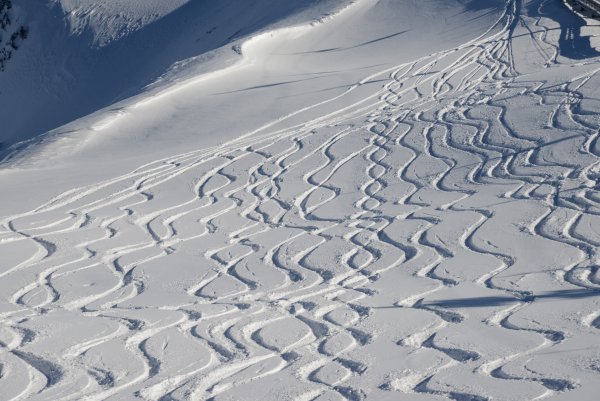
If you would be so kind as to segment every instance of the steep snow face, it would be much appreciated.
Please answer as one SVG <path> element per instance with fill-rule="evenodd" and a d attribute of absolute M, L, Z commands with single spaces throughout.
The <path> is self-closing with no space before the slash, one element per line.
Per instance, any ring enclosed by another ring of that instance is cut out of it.
<path fill-rule="evenodd" d="M 310 21 L 334 10 L 346 2 L 339 0 L 327 0 L 312 8 L 313 0 L 278 1 L 272 0 L 242 1 L 117 1 L 101 2 L 66 0 L 62 1 L 41 0 L 24 0 L 19 2 L 18 13 L 30 28 L 29 40 L 0 77 L 0 118 L 3 122 L 0 140 L 6 146 L 21 140 L 25 140 L 143 91 L 145 87 L 170 70 L 174 63 L 201 55 L 200 62 L 215 58 L 211 51 L 220 48 L 224 48 L 215 62 L 216 68 L 233 63 L 238 56 L 231 48 L 237 40 L 290 18 L 296 18 L 295 22 Z"/>
<path fill-rule="evenodd" d="M 275 24 L 281 29 L 261 31 L 239 45 L 239 62 L 208 71 L 205 60 L 184 60 L 146 91 L 30 141 L 5 161 L 0 177 L 0 392 L 4 400 L 214 401 L 525 400 L 595 400 L 600 390 L 600 59 L 597 29 L 559 2 L 543 0 L 450 1 L 446 0 L 361 0 L 314 24 Z M 247 10 L 249 15 L 267 15 L 266 9 Z M 297 13 L 286 22 L 307 20 Z M 323 14 L 313 7 L 303 12 Z"/>

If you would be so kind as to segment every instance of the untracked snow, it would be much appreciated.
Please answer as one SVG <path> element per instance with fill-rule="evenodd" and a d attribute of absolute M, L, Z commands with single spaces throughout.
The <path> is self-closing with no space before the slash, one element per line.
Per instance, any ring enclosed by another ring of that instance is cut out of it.
<path fill-rule="evenodd" d="M 4 148 L 0 174 L 0 400 L 294 400 L 298 401 L 425 400 L 597 400 L 600 380 L 600 23 L 572 10 L 571 2 L 544 0 L 172 1 L 28 1 L 17 4 L 21 21 L 30 21 L 31 34 L 0 78 Z M 64 28 L 55 44 L 44 53 L 53 24 Z"/>

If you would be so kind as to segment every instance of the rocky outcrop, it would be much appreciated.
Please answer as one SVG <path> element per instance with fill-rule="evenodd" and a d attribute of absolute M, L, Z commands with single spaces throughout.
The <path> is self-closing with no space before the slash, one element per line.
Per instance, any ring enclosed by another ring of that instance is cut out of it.
<path fill-rule="evenodd" d="M 22 41 L 26 39 L 28 35 L 28 29 L 25 25 L 14 24 L 14 17 L 12 13 L 13 8 L 11 0 L 0 0 L 0 71 L 4 71 L 7 63 L 12 57 L 14 52 L 20 47 Z"/>

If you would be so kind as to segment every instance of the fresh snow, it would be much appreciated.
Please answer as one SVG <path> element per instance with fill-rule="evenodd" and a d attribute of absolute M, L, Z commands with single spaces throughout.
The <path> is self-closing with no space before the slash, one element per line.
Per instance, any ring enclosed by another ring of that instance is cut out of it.
<path fill-rule="evenodd" d="M 0 154 L 0 400 L 315 400 L 596 400 L 600 387 L 600 37 L 598 22 L 575 10 L 570 0 L 336 0 L 161 1 L 16 0 L 11 13 L 31 31 L 0 75 Z"/>

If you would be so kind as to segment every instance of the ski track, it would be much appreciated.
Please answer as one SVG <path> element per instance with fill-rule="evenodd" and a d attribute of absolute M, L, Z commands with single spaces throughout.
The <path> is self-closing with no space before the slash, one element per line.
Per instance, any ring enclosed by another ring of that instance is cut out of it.
<path fill-rule="evenodd" d="M 2 219 L 0 238 L 2 293 L 0 344 L 0 392 L 5 400 L 128 400 L 233 399 L 261 388 L 260 399 L 331 400 L 377 399 L 392 391 L 439 399 L 465 400 L 512 399 L 507 387 L 520 386 L 524 399 L 538 399 L 583 386 L 577 375 L 541 370 L 536 358 L 581 336 L 598 336 L 598 318 L 600 224 L 598 113 L 581 109 L 582 94 L 590 83 L 600 81 L 600 64 L 593 60 L 572 80 L 549 86 L 520 75 L 511 47 L 516 33 L 525 34 L 548 68 L 560 68 L 556 39 L 542 21 L 520 14 L 520 1 L 507 1 L 504 15 L 486 34 L 466 44 L 378 73 L 390 80 L 375 94 L 316 120 L 283 131 L 260 133 L 210 149 L 203 149 L 146 164 L 131 173 L 88 187 L 72 190 L 29 212 Z M 540 313 L 540 302 L 562 294 L 573 294 L 556 313 L 582 317 L 563 324 Z M 511 103 L 531 108 L 530 120 L 545 121 L 545 128 L 516 130 Z M 503 301 L 490 305 L 471 305 L 461 298 L 462 289 Z M 390 372 L 376 360 L 387 356 L 419 361 Z M 484 338 L 462 334 L 482 331 L 505 342 L 495 347 Z M 535 248 L 557 251 L 556 255 L 530 255 Z M 49 323 L 59 316 L 64 326 Z"/>

